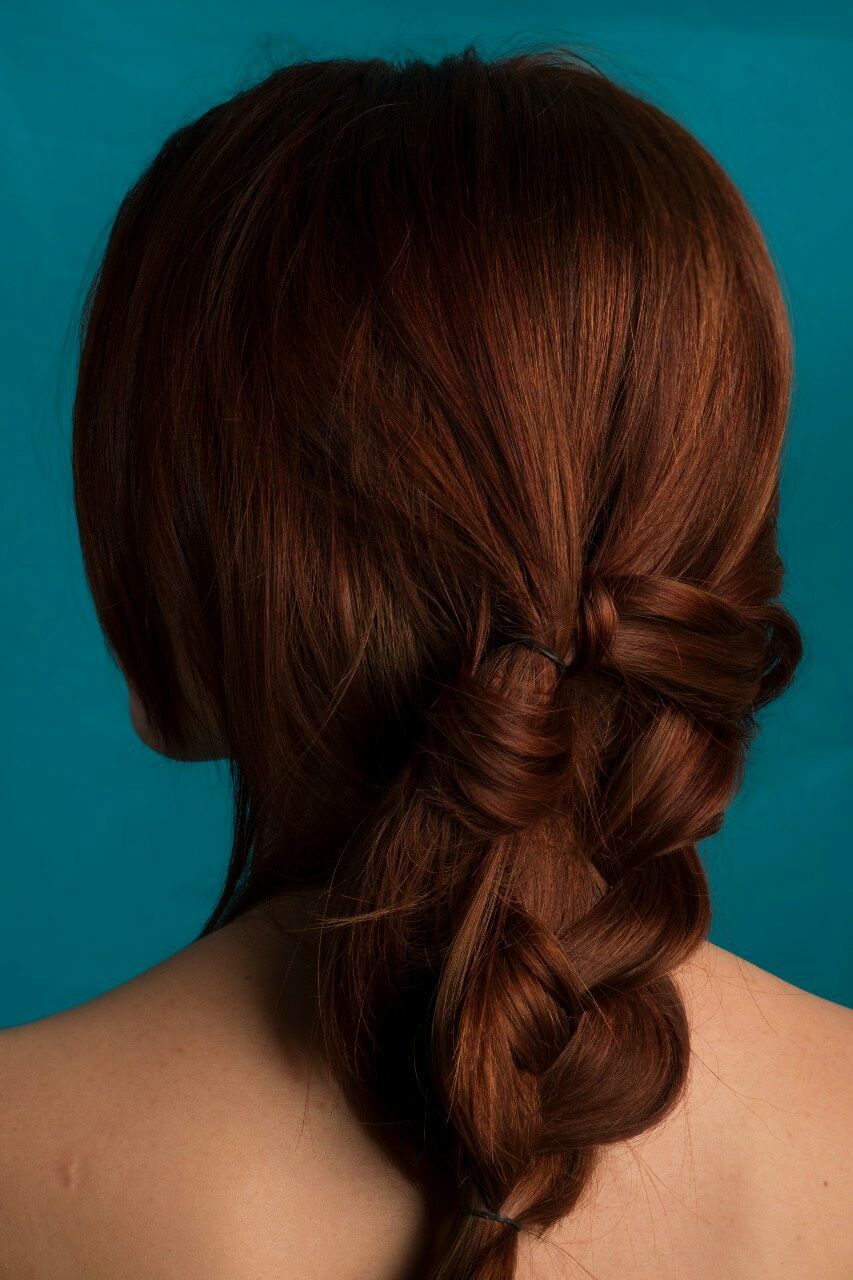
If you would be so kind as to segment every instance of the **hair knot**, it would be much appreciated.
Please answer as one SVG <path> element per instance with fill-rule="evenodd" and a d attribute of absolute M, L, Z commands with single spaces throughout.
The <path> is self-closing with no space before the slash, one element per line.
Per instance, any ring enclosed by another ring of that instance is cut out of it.
<path fill-rule="evenodd" d="M 619 620 L 618 608 L 609 587 L 603 579 L 595 576 L 584 578 L 579 598 L 572 652 L 568 656 L 567 671 L 571 674 L 587 671 L 601 664 L 609 654 Z"/>

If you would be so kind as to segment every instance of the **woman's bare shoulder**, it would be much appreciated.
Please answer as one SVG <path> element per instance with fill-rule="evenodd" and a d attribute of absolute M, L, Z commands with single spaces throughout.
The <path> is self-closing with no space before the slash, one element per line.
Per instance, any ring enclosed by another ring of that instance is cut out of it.
<path fill-rule="evenodd" d="M 233 930 L 221 931 L 91 1002 L 0 1034 L 0 1223 L 0 1280 L 112 1280 L 123 1274 L 138 1280 L 234 1280 L 241 1275 L 290 1277 L 287 1267 L 298 1256 L 292 1275 L 322 1275 L 323 1250 L 344 1259 L 349 1247 L 355 1265 L 373 1250 L 392 1264 L 418 1245 L 423 1206 L 351 1118 L 334 1084 L 308 1051 L 302 1024 L 303 994 L 281 976 L 286 964 L 266 946 L 246 947 Z M 397 1216 L 382 1213 L 383 1196 Z"/>
<path fill-rule="evenodd" d="M 383 1275 L 403 1275 L 425 1227 L 424 1202 L 392 1172 L 341 1104 L 321 1070 L 312 1077 L 299 1029 L 298 1000 L 270 1001 L 269 975 L 281 966 L 259 949 L 256 964 L 224 938 L 198 945 L 87 1006 L 0 1033 L 0 1219 L 8 1225 L 0 1240 L 0 1280 L 30 1275 L 49 1280 L 129 1274 L 127 1250 L 134 1241 L 133 1274 L 140 1280 L 181 1274 L 189 1280 L 239 1274 L 254 1247 L 253 1275 L 282 1275 L 275 1261 L 311 1246 L 316 1275 L 324 1275 L 323 1248 L 330 1259 L 329 1276 L 342 1276 L 341 1260 L 386 1256 Z M 593 1192 L 553 1239 L 599 1277 L 701 1280 L 711 1276 L 840 1280 L 852 1271 L 844 1217 L 850 1195 L 851 1071 L 853 1064 L 853 1012 L 796 987 L 730 952 L 707 943 L 678 976 L 693 1027 L 691 1081 L 683 1106 L 663 1126 L 607 1153 Z M 534 1248 L 552 1274 L 574 1276 L 573 1264 L 554 1271 L 554 1251 L 539 1243 Z"/>
<path fill-rule="evenodd" d="M 707 942 L 677 976 L 689 1014 L 697 1077 L 704 1072 L 713 1077 L 719 1065 L 747 1091 L 768 1097 L 767 1105 L 782 1109 L 788 1101 L 795 1107 L 791 1124 L 801 1112 L 799 1105 L 810 1101 L 818 1121 L 817 1107 L 841 1120 L 851 1104 L 851 1068 L 853 1064 L 853 1011 L 799 987 L 740 956 Z M 834 1125 L 826 1138 L 831 1142 L 836 1130 Z M 808 1120 L 808 1106 L 801 1118 Z"/>
<path fill-rule="evenodd" d="M 738 955 L 707 943 L 679 975 L 692 1035 L 692 1067 L 686 1099 L 661 1136 L 661 1147 L 672 1164 L 666 1169 L 684 1201 L 702 1210 L 721 1240 L 730 1232 L 730 1255 L 716 1260 L 717 1271 L 759 1279 L 795 1275 L 800 1280 L 840 1280 L 853 1271 L 847 1223 L 852 1182 L 848 1147 L 853 1121 L 853 1014 L 842 1006 L 815 996 Z M 697 1245 L 687 1230 L 686 1249 Z"/>
<path fill-rule="evenodd" d="M 709 1118 L 730 1144 L 739 1168 L 746 1170 L 743 1180 L 750 1212 L 750 1240 L 765 1266 L 754 1275 L 793 1275 L 838 1280 L 853 1274 L 853 1244 L 849 1231 L 849 1210 L 853 1197 L 853 1167 L 850 1156 L 853 1134 L 853 1011 L 807 991 L 730 952 L 710 946 L 695 971 L 687 1007 L 692 1001 L 693 1051 L 696 1060 L 694 1097 L 699 1108 L 703 1094 L 709 1098 Z"/>
<path fill-rule="evenodd" d="M 847 1008 L 811 994 L 735 954 L 707 942 L 677 976 L 690 1018 L 692 1052 L 689 1084 L 682 1103 L 664 1124 L 608 1152 L 586 1199 L 566 1234 L 573 1256 L 604 1280 L 629 1274 L 636 1280 L 704 1279 L 720 1275 L 736 1280 L 843 1280 L 853 1273 L 853 1258 L 847 1225 L 853 1184 L 849 1154 L 853 1117 L 850 1074 L 853 1067 L 853 1014 Z"/>
<path fill-rule="evenodd" d="M 211 1260 L 197 1257 L 207 1237 L 205 1217 L 215 1226 L 217 1190 L 213 1184 L 191 1198 L 185 1192 L 188 1178 L 199 1184 L 206 1155 L 213 1170 L 217 1135 L 223 1150 L 229 1144 L 228 1109 L 214 1088 L 205 1087 L 201 1036 L 209 1001 L 201 991 L 195 1007 L 187 992 L 170 994 L 166 965 L 76 1007 L 0 1033 L 0 1218 L 8 1224 L 0 1239 L 0 1280 L 29 1276 L 42 1280 L 71 1280 L 76 1277 L 200 1275 L 208 1263 L 211 1276 L 218 1274 Z M 220 1083 L 235 1109 L 240 1099 L 238 1074 L 221 1070 Z M 216 1058 L 229 1050 L 224 1032 L 220 1041 L 209 1044 L 208 1081 L 216 1072 Z M 147 1271 L 135 1253 L 138 1239 L 146 1242 L 151 1264 Z"/>

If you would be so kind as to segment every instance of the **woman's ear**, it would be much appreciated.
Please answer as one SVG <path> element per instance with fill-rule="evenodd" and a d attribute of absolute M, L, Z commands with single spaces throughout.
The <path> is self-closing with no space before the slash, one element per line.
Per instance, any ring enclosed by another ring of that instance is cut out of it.
<path fill-rule="evenodd" d="M 134 687 L 128 682 L 129 704 L 129 713 L 134 728 L 141 741 L 146 745 L 162 754 L 161 746 L 150 724 L 143 705 Z"/>
<path fill-rule="evenodd" d="M 199 762 L 225 758 L 227 754 L 223 746 L 212 732 L 198 729 L 191 741 L 182 742 L 179 747 L 164 742 L 155 728 L 150 722 L 141 699 L 134 686 L 128 680 L 129 706 L 130 717 L 137 735 L 144 744 L 159 754 L 171 759 L 188 762 Z"/>

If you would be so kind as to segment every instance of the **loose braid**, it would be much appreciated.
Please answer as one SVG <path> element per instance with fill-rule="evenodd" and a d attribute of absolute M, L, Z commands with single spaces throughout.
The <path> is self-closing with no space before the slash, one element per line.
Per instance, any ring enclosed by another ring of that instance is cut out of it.
<path fill-rule="evenodd" d="M 74 418 L 75 497 L 87 572 L 103 630 L 163 741 L 182 747 L 199 690 L 233 772 L 235 829 L 225 886 L 201 936 L 279 891 L 317 889 L 322 1048 L 354 1107 L 408 1174 L 444 1196 L 451 1226 L 436 1238 L 430 1280 L 511 1280 L 521 1241 L 547 1232 L 581 1200 L 601 1151 L 662 1121 L 685 1093 L 691 1036 L 676 977 L 709 930 L 709 894 L 696 844 L 716 831 L 740 780 L 759 709 L 790 682 L 801 650 L 796 624 L 780 602 L 783 574 L 776 548 L 779 470 L 791 375 L 790 335 L 780 289 L 759 228 L 721 167 L 679 123 L 564 49 L 484 61 L 470 48 L 439 63 L 341 59 L 287 66 L 176 132 L 123 202 L 86 308 Z"/>
<path fill-rule="evenodd" d="M 663 1119 L 679 1101 L 687 1079 L 690 1041 L 685 1009 L 672 975 L 708 934 L 710 898 L 695 843 L 717 830 L 737 782 L 745 737 L 754 731 L 754 713 L 788 680 L 800 650 L 796 630 L 778 605 L 758 609 L 673 579 L 610 581 L 594 577 L 579 610 L 577 654 L 557 691 L 546 662 L 525 650 L 499 651 L 444 689 L 430 711 L 424 736 L 389 793 L 373 834 L 350 859 L 355 873 L 345 892 L 356 923 L 330 931 L 323 995 L 328 1049 L 340 1073 L 405 1120 L 472 1205 L 482 1205 L 539 1234 L 568 1214 L 584 1191 L 600 1145 L 630 1139 Z M 500 1280 L 513 1274 L 519 1236 L 494 1218 L 460 1215 L 430 1280 Z M 584 679 L 597 684 L 599 739 L 578 721 L 589 709 L 577 689 Z M 421 1104 L 406 1118 L 402 1097 L 422 1099 L 425 1088 L 432 1130 L 425 1132 Z M 550 821 L 564 841 L 538 842 L 533 833 Z M 401 1027 L 420 1028 L 417 1057 Z M 548 896 L 564 876 L 574 893 Z"/>

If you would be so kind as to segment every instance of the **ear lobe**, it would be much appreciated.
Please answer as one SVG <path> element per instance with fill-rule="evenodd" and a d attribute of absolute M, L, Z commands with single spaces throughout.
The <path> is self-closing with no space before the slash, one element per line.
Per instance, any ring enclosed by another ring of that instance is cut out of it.
<path fill-rule="evenodd" d="M 135 731 L 142 742 L 156 753 L 173 760 L 184 762 L 201 762 L 224 758 L 225 754 L 219 743 L 208 737 L 199 736 L 192 741 L 173 746 L 165 742 L 150 721 L 140 698 L 134 687 L 128 681 L 130 717 Z"/>
<path fill-rule="evenodd" d="M 163 746 L 150 723 L 142 702 L 134 686 L 128 681 L 129 705 L 129 711 L 132 724 L 137 735 L 144 744 L 160 754 L 169 754 L 163 750 Z"/>

